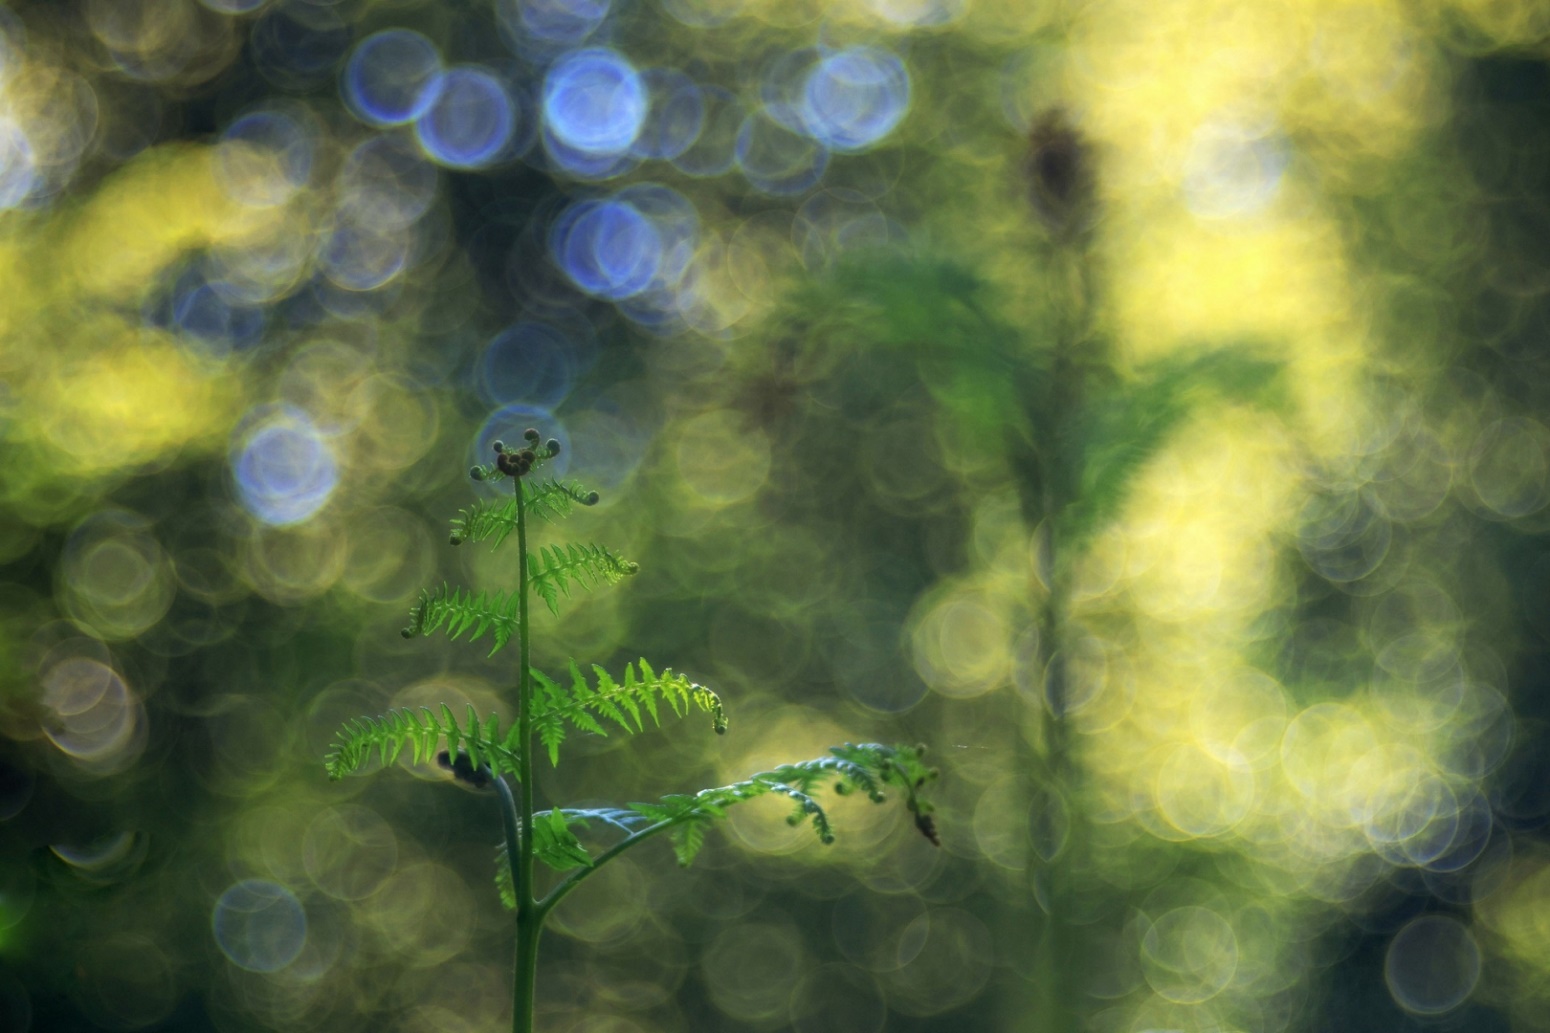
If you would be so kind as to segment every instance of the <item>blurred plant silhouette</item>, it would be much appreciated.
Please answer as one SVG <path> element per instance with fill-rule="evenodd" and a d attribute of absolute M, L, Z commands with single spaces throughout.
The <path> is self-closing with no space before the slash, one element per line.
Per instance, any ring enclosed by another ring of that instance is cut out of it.
<path fill-rule="evenodd" d="M 1099 279 L 1086 234 L 1097 217 L 1094 158 L 1064 112 L 1054 108 L 1035 122 L 1023 170 L 1033 208 L 1049 238 L 1040 258 L 1051 268 L 1051 281 L 1072 286 L 1040 323 L 1023 327 L 999 311 L 992 288 L 971 267 L 951 260 L 862 253 L 797 288 L 787 302 L 780 325 L 814 352 L 851 349 L 880 362 L 913 364 L 956 437 L 1016 486 L 1023 523 L 1039 545 L 1028 593 L 1038 630 L 1038 650 L 1030 662 L 1038 682 L 1033 732 L 1019 740 L 1029 751 L 1018 759 L 1026 798 L 1035 811 L 1037 867 L 1032 895 L 1045 915 L 1036 943 L 1027 946 L 1035 975 L 1006 1008 L 1033 1017 L 1034 1029 L 1086 1029 L 1084 982 L 1092 962 L 1084 950 L 1079 898 L 1096 890 L 1081 875 L 1086 867 L 1081 742 L 1068 721 L 1073 583 L 1095 539 L 1117 519 L 1137 476 L 1189 419 L 1206 406 L 1223 403 L 1285 411 L 1279 364 L 1250 344 L 1185 349 L 1122 374 L 1091 318 L 1093 284 Z"/>
<path fill-rule="evenodd" d="M 473 593 L 443 586 L 423 592 L 402 635 L 407 638 L 444 631 L 451 639 L 493 637 L 492 656 L 516 638 L 520 658 L 516 692 L 517 721 L 503 733 L 495 713 L 482 720 L 470 704 L 463 726 L 446 703 L 350 720 L 339 730 L 325 766 L 331 779 L 340 780 L 366 766 L 375 751 L 384 766 L 392 765 L 408 746 L 415 764 L 434 758 L 460 782 L 479 790 L 496 788 L 505 838 L 497 851 L 495 879 L 501 901 L 515 916 L 512 1030 L 531 1033 L 536 999 L 536 972 L 541 931 L 550 912 L 585 880 L 609 862 L 650 838 L 666 833 L 681 866 L 689 866 L 703 845 L 706 831 L 737 804 L 770 794 L 785 796 L 796 805 L 788 824 L 810 822 L 822 843 L 834 842 L 829 816 L 816 795 L 827 785 L 840 795 L 856 791 L 881 804 L 889 786 L 901 793 L 918 829 L 934 845 L 940 845 L 930 804 L 921 791 L 938 773 L 922 762 L 923 746 L 854 744 L 832 747 L 826 756 L 779 766 L 731 784 L 614 808 L 538 808 L 532 751 L 537 740 L 555 767 L 568 729 L 603 736 L 612 728 L 631 735 L 660 724 L 664 708 L 679 717 L 698 710 L 709 714 L 718 735 L 728 730 L 722 701 L 716 693 L 666 669 L 659 674 L 645 658 L 626 667 L 621 681 L 594 664 L 595 686 L 572 659 L 568 687 L 531 667 L 530 593 L 538 595 L 556 617 L 561 595 L 615 583 L 638 572 L 638 565 L 594 544 L 528 548 L 528 515 L 554 520 L 568 515 L 573 504 L 595 505 L 599 494 L 571 481 L 527 479 L 560 453 L 560 442 L 529 428 L 519 450 L 495 441 L 496 462 L 470 470 L 477 483 L 512 478 L 512 498 L 498 506 L 477 502 L 452 521 L 451 544 L 489 540 L 495 548 L 516 534 L 519 582 L 510 593 Z M 593 856 L 573 831 L 595 823 L 623 834 Z M 563 875 L 542 894 L 535 878 L 535 860 Z M 505 777 L 518 782 L 515 795 Z"/>

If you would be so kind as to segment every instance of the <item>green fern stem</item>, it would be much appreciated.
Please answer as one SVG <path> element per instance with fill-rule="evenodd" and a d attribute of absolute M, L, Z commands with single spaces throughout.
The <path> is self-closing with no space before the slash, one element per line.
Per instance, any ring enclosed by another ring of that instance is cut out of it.
<path fill-rule="evenodd" d="M 1056 260 L 1074 287 L 1074 298 L 1061 317 L 1056 336 L 1049 388 L 1045 400 L 1048 436 L 1043 443 L 1047 464 L 1042 481 L 1046 592 L 1039 614 L 1041 667 L 1045 674 L 1046 698 L 1041 712 L 1044 778 L 1065 807 L 1069 822 L 1063 841 L 1047 865 L 1048 912 L 1039 940 L 1041 1022 L 1034 1028 L 1060 1033 L 1076 1033 L 1085 1018 L 1081 934 L 1072 921 L 1076 874 L 1082 861 L 1077 857 L 1078 824 L 1082 816 L 1076 804 L 1076 771 L 1072 755 L 1067 656 L 1070 608 L 1077 548 L 1064 526 L 1078 498 L 1077 479 L 1080 471 L 1061 446 L 1074 435 L 1074 426 L 1087 403 L 1092 355 L 1081 362 L 1075 348 L 1090 337 L 1089 279 L 1086 253 L 1061 253 Z"/>
<path fill-rule="evenodd" d="M 520 823 L 517 804 L 503 774 L 496 772 L 493 776 L 493 781 L 500 797 L 502 822 L 505 839 L 505 847 L 500 860 L 505 865 L 515 897 L 519 877 L 520 839 L 519 831 Z"/>
<path fill-rule="evenodd" d="M 534 791 L 532 775 L 532 736 L 528 553 L 525 499 L 521 477 L 514 477 L 519 580 L 518 588 L 519 675 L 518 684 L 519 760 L 520 826 L 514 875 L 516 898 L 516 943 L 513 980 L 513 1033 L 532 1033 L 538 948 L 544 913 L 539 909 L 533 893 L 534 856 L 533 839 Z"/>

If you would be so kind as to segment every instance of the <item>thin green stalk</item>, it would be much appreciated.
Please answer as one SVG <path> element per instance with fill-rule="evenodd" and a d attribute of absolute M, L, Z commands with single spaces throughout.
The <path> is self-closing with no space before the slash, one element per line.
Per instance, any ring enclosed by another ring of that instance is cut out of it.
<path fill-rule="evenodd" d="M 513 1007 L 513 1033 L 532 1033 L 534 1016 L 536 969 L 541 925 L 539 920 L 525 921 L 519 919 L 517 925 L 515 976 Z M 519 902 L 528 896 L 526 890 L 518 890 Z"/>
<path fill-rule="evenodd" d="M 518 686 L 520 831 L 514 879 L 517 937 L 514 965 L 513 1016 L 513 1033 L 532 1033 L 538 946 L 543 916 L 533 895 L 533 833 L 534 791 L 532 775 L 532 744 L 528 551 L 526 538 L 525 501 L 521 476 L 514 476 L 519 567 L 518 604 L 519 659 L 520 669 Z"/>

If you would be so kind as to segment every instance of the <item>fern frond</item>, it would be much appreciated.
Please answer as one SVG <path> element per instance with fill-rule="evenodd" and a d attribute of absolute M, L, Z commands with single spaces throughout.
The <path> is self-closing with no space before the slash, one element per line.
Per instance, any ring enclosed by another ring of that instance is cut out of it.
<path fill-rule="evenodd" d="M 499 501 L 478 499 L 470 506 L 459 511 L 458 516 L 451 521 L 450 541 L 452 545 L 459 545 L 466 541 L 478 542 L 494 537 L 493 547 L 498 547 L 510 533 L 516 530 L 516 498 L 509 498 Z"/>
<path fill-rule="evenodd" d="M 573 504 L 593 507 L 599 500 L 599 494 L 574 481 L 562 481 L 552 478 L 546 482 L 524 481 L 525 503 L 528 513 L 550 522 L 569 516 Z"/>
<path fill-rule="evenodd" d="M 512 496 L 499 501 L 480 499 L 461 511 L 451 522 L 450 540 L 452 545 L 493 539 L 492 548 L 497 548 L 516 528 L 517 502 Z M 574 503 L 588 507 L 598 502 L 598 494 L 575 482 L 563 482 L 552 478 L 546 482 L 522 481 L 526 510 L 529 514 L 551 522 L 567 517 Z"/>
<path fill-rule="evenodd" d="M 1066 454 L 1066 468 L 1079 472 L 1071 491 L 1072 500 L 1061 517 L 1061 531 L 1068 542 L 1080 542 L 1102 531 L 1118 514 L 1139 471 L 1189 418 L 1206 406 L 1222 402 L 1254 402 L 1272 408 L 1280 403 L 1277 380 L 1281 365 L 1235 348 L 1176 355 L 1147 367 L 1133 382 L 1112 387 L 1093 399 L 1061 445 Z"/>
<path fill-rule="evenodd" d="M 402 632 L 403 636 L 429 635 L 446 625 L 448 637 L 455 640 L 471 630 L 470 641 L 478 640 L 488 631 L 493 632 L 494 643 L 489 655 L 496 653 L 508 643 L 518 629 L 518 593 L 508 594 L 502 591 L 473 593 L 463 588 L 452 589 L 444 583 L 435 590 L 422 590 L 419 602 L 412 611 L 409 625 Z"/>
<path fill-rule="evenodd" d="M 829 755 L 760 772 L 742 781 L 688 795 L 674 794 L 652 803 L 631 803 L 630 808 L 652 822 L 665 825 L 680 864 L 687 867 L 702 846 L 705 830 L 738 803 L 772 793 L 787 796 L 796 806 L 788 821 L 794 825 L 809 820 L 821 841 L 827 844 L 835 839 L 826 812 L 814 794 L 819 785 L 833 778 L 836 793 L 865 792 L 873 802 L 882 803 L 886 798 L 882 787 L 891 785 L 904 791 L 906 807 L 914 816 L 916 827 L 932 842 L 939 845 L 930 805 L 919 792 L 937 774 L 921 761 L 922 747 L 849 744 L 831 749 Z"/>
<path fill-rule="evenodd" d="M 646 660 L 640 659 L 638 676 L 635 663 L 625 667 L 622 683 L 616 682 L 604 668 L 593 664 L 596 686 L 591 685 L 573 660 L 570 665 L 571 684 L 567 689 L 537 670 L 532 670 L 532 728 L 548 752 L 552 765 L 558 764 L 558 750 L 567 733 L 567 725 L 583 732 L 606 736 L 605 720 L 619 726 L 629 733 L 644 731 L 646 718 L 660 726 L 660 703 L 664 701 L 675 715 L 683 717 L 696 708 L 711 715 L 714 730 L 719 734 L 726 732 L 727 720 L 722 702 L 715 692 L 667 669 L 657 674 Z"/>
<path fill-rule="evenodd" d="M 528 555 L 529 583 L 534 592 L 541 597 L 552 612 L 558 616 L 558 600 L 561 595 L 569 596 L 572 586 L 587 589 L 613 584 L 638 572 L 638 564 L 617 556 L 603 546 L 567 544 L 544 547 Z"/>
<path fill-rule="evenodd" d="M 325 766 L 331 780 L 339 780 L 363 767 L 375 749 L 384 767 L 394 763 L 406 745 L 411 747 L 414 763 L 427 761 L 436 756 L 438 745 L 443 742 L 451 758 L 466 752 L 474 771 L 487 766 L 494 774 L 518 772 L 520 756 L 513 735 L 501 736 L 496 716 L 492 714 L 481 724 L 473 707 L 469 705 L 465 727 L 460 727 L 450 707 L 442 703 L 439 714 L 428 707 L 395 709 L 377 717 L 355 717 L 341 726 L 325 760 Z"/>

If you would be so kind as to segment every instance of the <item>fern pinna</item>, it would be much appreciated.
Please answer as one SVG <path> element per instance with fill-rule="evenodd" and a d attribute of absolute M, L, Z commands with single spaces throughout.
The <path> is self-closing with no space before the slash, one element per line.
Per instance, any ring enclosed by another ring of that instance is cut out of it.
<path fill-rule="evenodd" d="M 516 640 L 519 651 L 515 723 L 503 729 L 494 713 L 483 719 L 470 707 L 462 719 L 445 703 L 353 719 L 340 728 L 324 764 L 331 779 L 342 779 L 378 759 L 384 767 L 395 763 L 407 747 L 415 764 L 434 760 L 471 788 L 496 790 L 505 835 L 496 855 L 496 892 L 516 917 L 513 1031 L 532 1031 L 537 951 L 542 924 L 554 906 L 606 862 L 648 839 L 665 833 L 681 865 L 689 865 L 704 843 L 706 830 L 738 803 L 771 793 L 792 801 L 791 824 L 810 823 L 823 843 L 834 837 L 819 794 L 826 786 L 841 794 L 857 792 L 880 804 L 889 788 L 898 792 L 919 831 L 935 845 L 939 840 L 923 790 L 936 773 L 921 761 L 923 747 L 845 744 L 822 757 L 777 767 L 731 784 L 612 809 L 538 808 L 533 773 L 535 743 L 554 766 L 568 734 L 638 733 L 672 715 L 706 714 L 718 735 L 728 728 L 722 702 L 715 692 L 670 669 L 657 670 L 645 659 L 626 665 L 617 678 L 598 664 L 587 670 L 572 660 L 565 677 L 554 679 L 531 666 L 529 597 L 536 594 L 553 614 L 572 592 L 614 584 L 638 572 L 638 565 L 597 544 L 561 544 L 529 549 L 529 517 L 557 520 L 598 501 L 598 493 L 572 482 L 534 477 L 559 453 L 560 443 L 529 429 L 519 450 L 495 442 L 495 463 L 472 468 L 474 481 L 513 480 L 513 495 L 500 503 L 477 501 L 452 520 L 451 544 L 486 541 L 496 548 L 515 535 L 518 551 L 518 583 L 512 591 L 475 591 L 445 584 L 423 591 L 402 634 L 409 638 L 442 632 L 454 640 L 491 638 L 491 656 Z M 575 833 L 591 825 L 615 831 L 615 841 L 593 855 Z M 534 878 L 535 860 L 562 874 L 541 896 Z"/>

